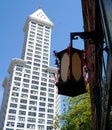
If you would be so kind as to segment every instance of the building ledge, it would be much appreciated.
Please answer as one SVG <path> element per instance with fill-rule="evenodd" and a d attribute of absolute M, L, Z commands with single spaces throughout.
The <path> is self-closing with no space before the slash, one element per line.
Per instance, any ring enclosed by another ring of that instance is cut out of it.
<path fill-rule="evenodd" d="M 17 64 L 25 66 L 26 62 L 26 61 L 23 60 L 18 58 L 13 58 L 11 61 L 10 65 L 8 69 L 8 72 L 11 74 L 15 65 L 17 65 Z"/>
<path fill-rule="evenodd" d="M 47 71 L 55 74 L 55 72 L 56 74 L 58 69 L 55 67 L 51 67 L 51 66 L 47 68 Z"/>

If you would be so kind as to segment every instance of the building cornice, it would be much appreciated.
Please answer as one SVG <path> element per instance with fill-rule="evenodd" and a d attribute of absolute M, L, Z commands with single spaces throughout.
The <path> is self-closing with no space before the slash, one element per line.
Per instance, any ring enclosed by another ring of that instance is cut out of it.
<path fill-rule="evenodd" d="M 18 58 L 13 58 L 11 61 L 10 65 L 8 69 L 8 72 L 11 74 L 15 65 L 19 64 L 24 66 L 26 63 L 27 62 L 23 60 Z"/>

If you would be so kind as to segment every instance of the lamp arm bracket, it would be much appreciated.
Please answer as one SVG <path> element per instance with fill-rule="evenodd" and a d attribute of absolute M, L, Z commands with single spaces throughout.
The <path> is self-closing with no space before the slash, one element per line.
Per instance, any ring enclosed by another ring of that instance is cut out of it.
<path fill-rule="evenodd" d="M 77 40 L 79 36 L 81 39 L 96 39 L 97 35 L 96 31 L 92 31 L 90 32 L 71 32 L 70 35 L 71 40 Z"/>

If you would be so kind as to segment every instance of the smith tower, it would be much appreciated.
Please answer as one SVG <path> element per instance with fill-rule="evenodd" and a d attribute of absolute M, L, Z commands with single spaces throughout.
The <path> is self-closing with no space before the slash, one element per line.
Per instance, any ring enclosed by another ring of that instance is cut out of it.
<path fill-rule="evenodd" d="M 9 77 L 5 77 L 3 84 L 4 90 L 3 99 L 1 107 L 1 112 L 0 129 L 3 130 L 50 130 L 51 127 L 53 123 L 53 119 L 55 115 L 60 113 L 60 101 L 58 93 L 57 95 L 57 90 L 55 86 L 54 85 L 54 73 L 56 72 L 56 68 L 50 67 L 50 53 L 51 33 L 53 25 L 53 24 L 45 14 L 42 9 L 38 9 L 37 11 L 30 15 L 29 16 L 24 27 L 25 36 L 24 40 L 24 44 L 21 58 L 13 58 L 8 69 Z"/>

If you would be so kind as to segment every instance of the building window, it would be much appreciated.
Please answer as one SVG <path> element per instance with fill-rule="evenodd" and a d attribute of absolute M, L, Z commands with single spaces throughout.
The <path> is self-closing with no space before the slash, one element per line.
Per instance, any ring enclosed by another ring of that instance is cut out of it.
<path fill-rule="evenodd" d="M 42 97 L 40 97 L 41 102 L 42 101 L 46 101 L 46 98 Z"/>
<path fill-rule="evenodd" d="M 22 89 L 22 92 L 27 93 L 28 93 L 28 89 Z"/>
<path fill-rule="evenodd" d="M 43 46 L 40 44 L 36 44 L 36 46 L 41 47 Z"/>
<path fill-rule="evenodd" d="M 54 92 L 54 89 L 49 88 L 48 91 L 50 92 Z"/>
<path fill-rule="evenodd" d="M 43 57 L 44 60 L 48 60 L 48 58 L 47 57 Z"/>
<path fill-rule="evenodd" d="M 26 98 L 28 98 L 28 95 L 26 94 L 21 94 L 21 97 Z"/>
<path fill-rule="evenodd" d="M 51 126 L 47 126 L 47 130 L 51 130 Z"/>
<path fill-rule="evenodd" d="M 43 61 L 43 64 L 48 64 L 48 62 L 47 61 Z"/>
<path fill-rule="evenodd" d="M 50 79 L 49 80 L 50 83 L 54 83 L 54 80 Z"/>
<path fill-rule="evenodd" d="M 42 65 L 43 68 L 47 68 L 49 66 L 45 65 Z"/>
<path fill-rule="evenodd" d="M 45 120 L 43 119 L 38 119 L 38 123 L 44 124 L 45 122 Z"/>
<path fill-rule="evenodd" d="M 27 65 L 26 64 L 25 68 L 30 69 L 31 69 L 31 66 Z M 29 77 L 28 76 L 28 78 L 29 78 Z"/>
<path fill-rule="evenodd" d="M 33 34 L 28 35 L 32 38 L 34 38 L 35 35 L 34 34 L 32 35 Z M 34 48 L 33 47 L 29 45 L 28 47 Z"/>
<path fill-rule="evenodd" d="M 18 120 L 19 121 L 25 121 L 25 117 L 20 117 L 19 115 Z"/>
<path fill-rule="evenodd" d="M 44 126 L 42 125 L 38 125 L 38 130 L 44 130 Z"/>
<path fill-rule="evenodd" d="M 26 115 L 26 112 L 25 111 L 21 111 L 20 109 L 19 114 L 20 115 Z"/>
<path fill-rule="evenodd" d="M 50 28 L 51 27 L 45 26 L 45 28 L 49 30 Z"/>
<path fill-rule="evenodd" d="M 36 113 L 34 112 L 28 112 L 28 115 L 31 116 L 36 116 Z"/>
<path fill-rule="evenodd" d="M 46 73 L 48 71 L 46 69 L 42 69 L 42 72 Z"/>
<path fill-rule="evenodd" d="M 29 84 L 27 84 L 23 83 L 23 87 L 29 88 Z"/>
<path fill-rule="evenodd" d="M 42 81 L 47 81 L 47 78 L 41 78 Z"/>
<path fill-rule="evenodd" d="M 25 103 L 26 105 L 27 101 L 27 100 L 22 99 L 21 98 L 20 103 Z"/>
<path fill-rule="evenodd" d="M 54 80 L 54 74 L 53 73 L 49 73 L 49 78 L 53 78 Z"/>
<path fill-rule="evenodd" d="M 36 122 L 36 119 L 34 118 L 28 118 L 28 122 Z"/>
<path fill-rule="evenodd" d="M 34 41 L 34 38 L 29 38 L 30 41 Z M 31 52 L 31 51 L 30 50 L 30 52 Z"/>
<path fill-rule="evenodd" d="M 35 22 L 31 22 L 32 25 L 36 25 L 36 23 Z"/>
<path fill-rule="evenodd" d="M 54 84 L 49 84 L 49 87 L 54 88 Z"/>
<path fill-rule="evenodd" d="M 35 85 L 31 85 L 31 88 L 36 89 L 38 89 L 38 86 Z"/>
<path fill-rule="evenodd" d="M 33 74 L 38 75 L 39 75 L 39 72 L 33 71 Z"/>
<path fill-rule="evenodd" d="M 10 109 L 9 108 L 9 113 L 14 114 L 16 114 L 16 110 Z"/>
<path fill-rule="evenodd" d="M 29 70 L 25 69 L 25 72 L 30 74 L 32 72 Z"/>
<path fill-rule="evenodd" d="M 33 50 L 32 49 L 28 49 L 28 52 L 33 52 Z"/>
<path fill-rule="evenodd" d="M 53 115 L 49 114 L 46 116 L 51 119 L 53 119 Z"/>
<path fill-rule="evenodd" d="M 30 30 L 30 34 L 35 34 L 35 32 L 31 31 Z"/>
<path fill-rule="evenodd" d="M 46 93 L 44 92 L 40 92 L 40 95 L 45 96 L 46 96 Z"/>
<path fill-rule="evenodd" d="M 18 102 L 18 99 L 16 98 L 11 98 L 11 102 Z"/>
<path fill-rule="evenodd" d="M 32 96 L 31 94 L 30 99 L 34 99 L 37 100 L 37 96 Z"/>
<path fill-rule="evenodd" d="M 35 84 L 39 84 L 39 82 L 37 81 L 32 80 L 32 83 Z"/>
<path fill-rule="evenodd" d="M 35 49 L 35 54 L 41 55 L 41 52 L 40 51 L 36 51 Z M 41 63 L 41 60 L 38 61 L 37 59 L 34 59 L 34 61 L 39 62 L 40 61 Z M 37 57 L 36 56 L 36 58 L 37 58 Z"/>
<path fill-rule="evenodd" d="M 33 42 L 29 41 L 29 44 L 32 45 L 33 45 Z"/>
<path fill-rule="evenodd" d="M 42 50 L 47 53 L 49 51 L 46 49 Z"/>
<path fill-rule="evenodd" d="M 41 56 L 37 55 L 33 55 L 37 58 L 41 58 Z"/>
<path fill-rule="evenodd" d="M 33 124 L 27 124 L 27 128 L 35 129 L 35 125 Z"/>
<path fill-rule="evenodd" d="M 53 109 L 48 109 L 47 112 L 49 113 L 53 113 L 54 112 Z"/>
<path fill-rule="evenodd" d="M 50 102 L 54 102 L 54 99 L 52 99 L 48 98 L 49 103 Z"/>
<path fill-rule="evenodd" d="M 48 103 L 48 107 L 53 108 L 55 106 L 52 104 Z"/>
<path fill-rule="evenodd" d="M 38 63 L 34 63 L 34 65 L 39 67 L 41 65 Z"/>
<path fill-rule="evenodd" d="M 21 81 L 21 78 L 17 77 L 15 77 L 14 80 Z"/>
<path fill-rule="evenodd" d="M 26 74 L 24 74 L 25 79 L 26 78 L 30 78 L 30 75 Z"/>
<path fill-rule="evenodd" d="M 21 76 L 23 74 L 19 72 L 14 73 L 17 75 L 15 76 Z"/>
<path fill-rule="evenodd" d="M 37 108 L 33 106 L 29 106 L 29 110 L 33 110 L 36 111 L 37 109 Z"/>
<path fill-rule="evenodd" d="M 38 80 L 40 78 L 37 76 L 32 76 L 32 79 Z"/>
<path fill-rule="evenodd" d="M 16 70 L 22 72 L 22 68 L 17 67 Z"/>
<path fill-rule="evenodd" d="M 53 124 L 53 121 L 51 120 L 47 120 L 47 124 Z"/>
<path fill-rule="evenodd" d="M 35 49 L 39 51 L 41 51 L 41 48 L 37 47 Z"/>
<path fill-rule="evenodd" d="M 45 112 L 45 108 L 39 108 L 39 111 L 44 112 Z"/>
<path fill-rule="evenodd" d="M 38 28 L 39 28 L 43 29 L 43 25 L 42 24 L 38 24 Z"/>
<path fill-rule="evenodd" d="M 22 109 L 26 109 L 26 105 L 20 105 L 21 110 Z"/>
<path fill-rule="evenodd" d="M 22 69 L 23 65 L 17 64 L 17 67 L 21 67 Z"/>
<path fill-rule="evenodd" d="M 24 125 L 26 124 L 22 123 L 17 123 L 17 127 L 24 128 Z"/>
<path fill-rule="evenodd" d="M 10 106 L 12 108 L 17 108 L 17 104 L 15 104 L 11 103 Z"/>
<path fill-rule="evenodd" d="M 44 77 L 47 77 L 47 74 L 46 73 L 42 73 L 43 78 Z"/>
<path fill-rule="evenodd" d="M 29 103 L 33 105 L 37 105 L 37 102 L 35 101 L 30 101 Z"/>
<path fill-rule="evenodd" d="M 19 95 L 19 93 L 13 92 L 12 91 L 12 96 L 14 96 L 18 97 Z"/>
<path fill-rule="evenodd" d="M 29 79 L 23 79 L 23 82 L 25 82 L 29 83 Z"/>
<path fill-rule="evenodd" d="M 45 114 L 41 113 L 39 113 L 39 117 L 40 117 L 44 118 L 45 116 Z"/>
<path fill-rule="evenodd" d="M 46 104 L 42 102 L 40 102 L 39 105 L 41 106 L 45 106 Z"/>
<path fill-rule="evenodd" d="M 31 90 L 31 94 L 37 95 L 39 93 L 37 91 Z"/>
<path fill-rule="evenodd" d="M 43 91 L 46 91 L 46 88 L 44 87 L 39 88 Z"/>
<path fill-rule="evenodd" d="M 32 56 L 34 54 L 30 53 L 27 53 L 28 56 Z M 33 62 L 27 61 L 27 64 L 31 64 Z"/>
<path fill-rule="evenodd" d="M 47 83 L 41 82 L 42 87 L 43 86 L 47 86 Z"/>
<path fill-rule="evenodd" d="M 50 94 L 49 92 L 48 96 L 50 97 L 54 97 L 54 94 Z"/>
<path fill-rule="evenodd" d="M 41 69 L 37 67 L 33 67 L 33 70 L 35 70 L 39 72 L 40 70 Z"/>
<path fill-rule="evenodd" d="M 20 86 L 20 83 L 16 82 L 14 82 L 15 87 L 16 86 Z"/>
<path fill-rule="evenodd" d="M 7 126 L 12 127 L 14 127 L 14 122 L 7 122 Z"/>
<path fill-rule="evenodd" d="M 14 92 L 15 91 L 19 91 L 19 88 L 17 87 L 13 87 Z"/>
<path fill-rule="evenodd" d="M 8 116 L 8 120 L 15 120 L 15 116 L 9 115 Z"/>

